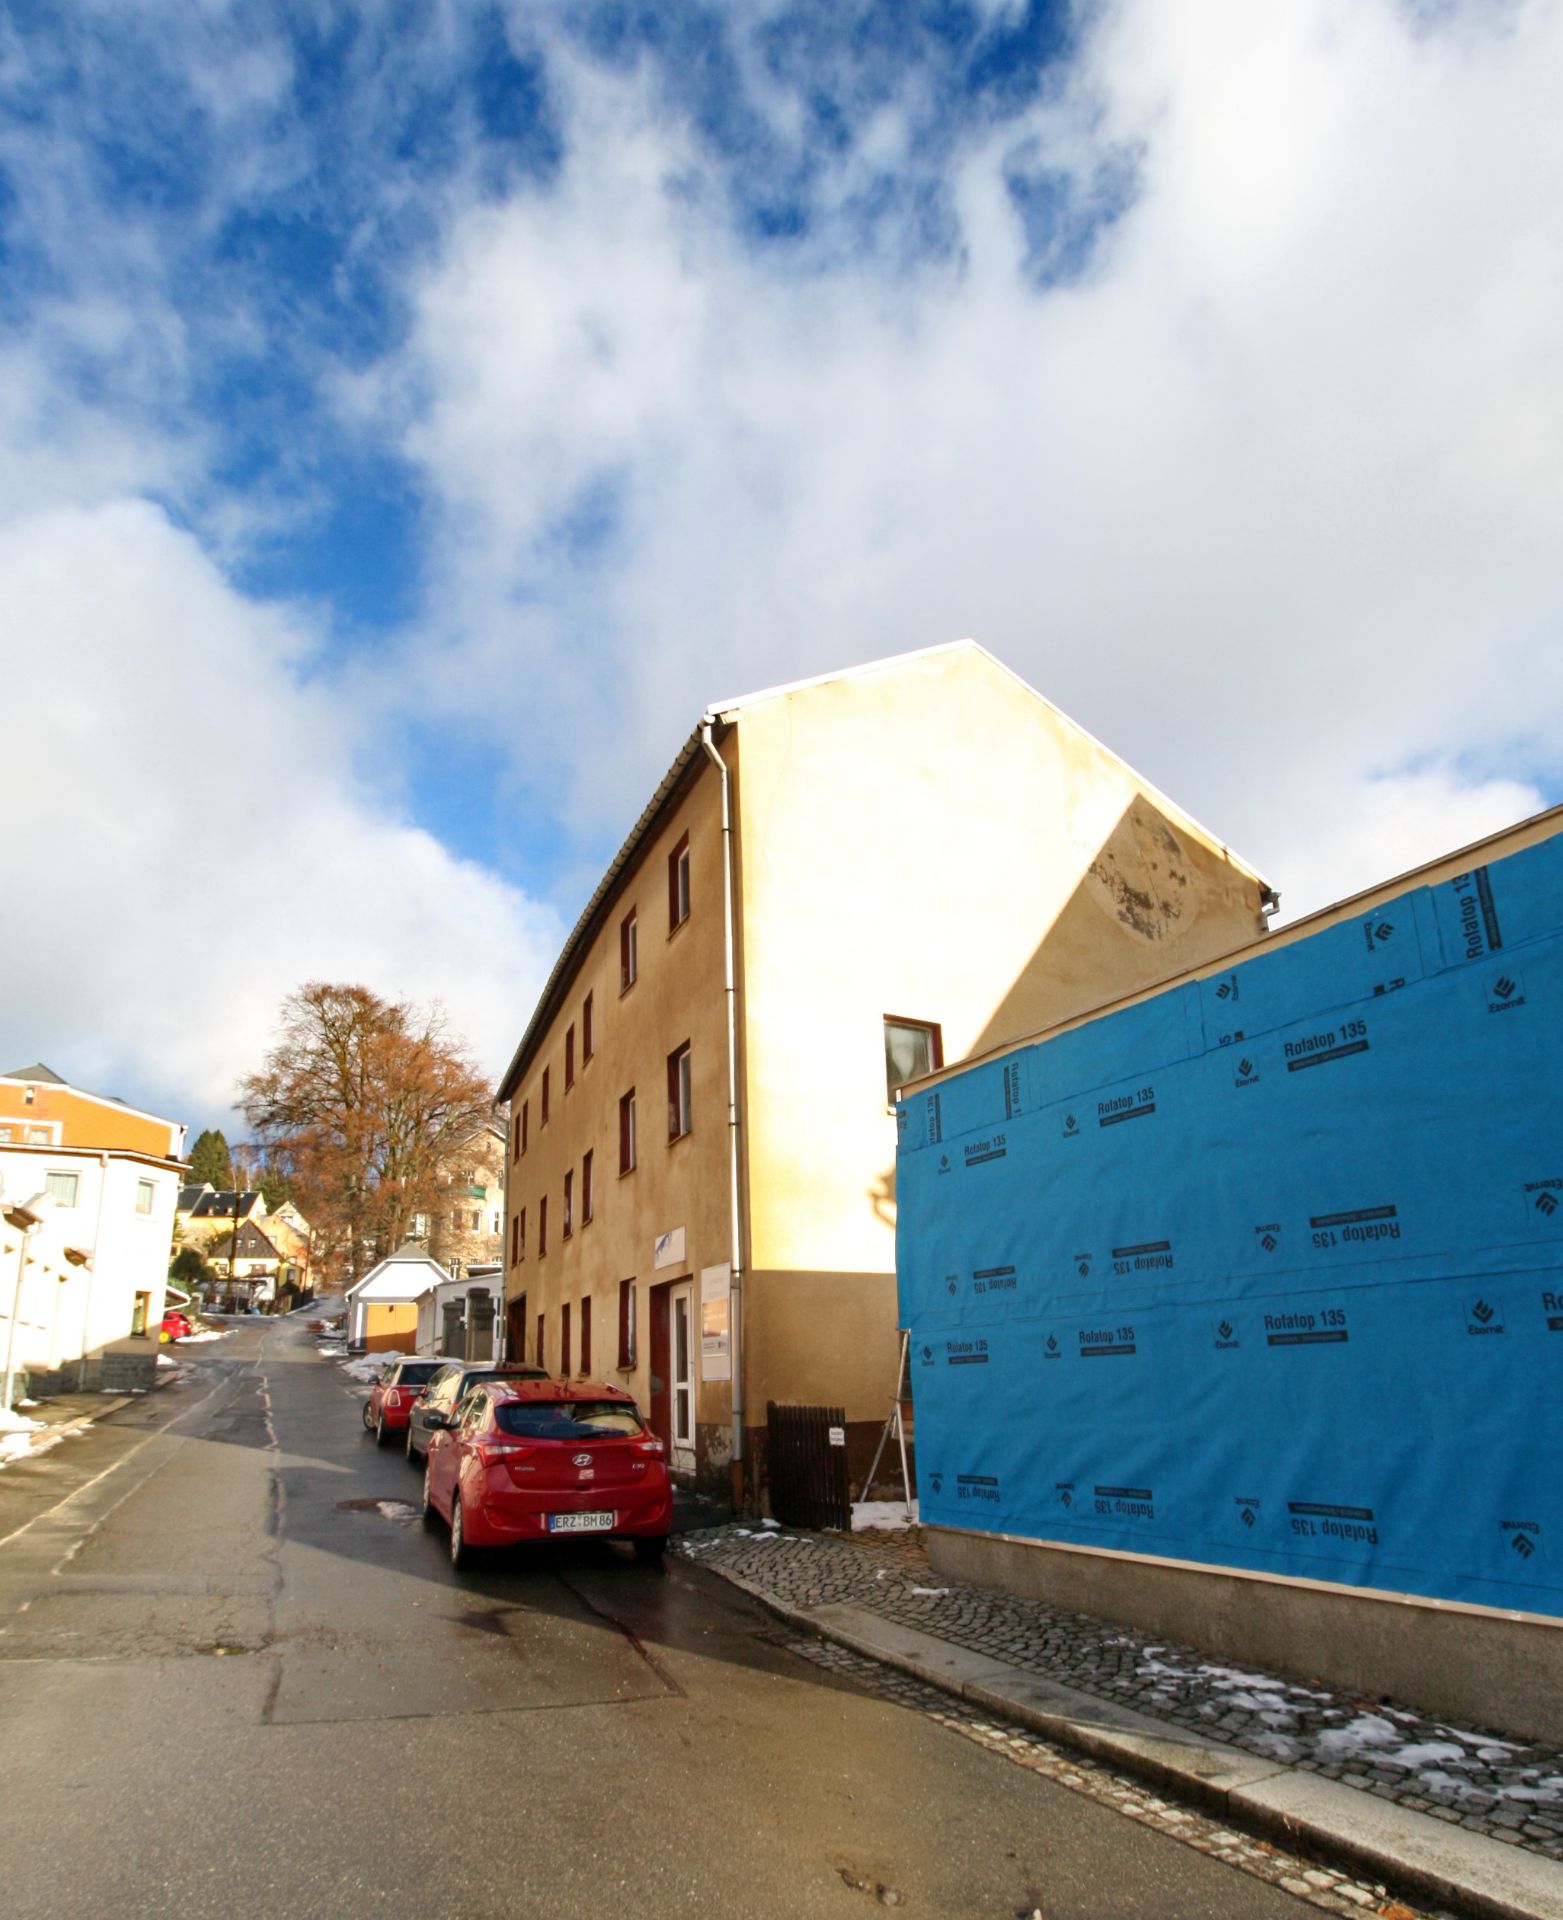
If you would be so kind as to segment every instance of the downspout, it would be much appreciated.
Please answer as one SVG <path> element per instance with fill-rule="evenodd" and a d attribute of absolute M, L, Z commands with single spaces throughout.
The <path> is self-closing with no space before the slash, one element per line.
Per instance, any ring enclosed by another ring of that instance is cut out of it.
<path fill-rule="evenodd" d="M 86 1295 L 83 1312 L 81 1352 L 78 1369 L 78 1391 L 86 1391 L 90 1341 L 92 1297 L 99 1259 L 104 1212 L 109 1174 L 109 1157 L 106 1152 L 99 1155 L 100 1171 L 100 1188 L 92 1248 L 92 1257 L 87 1274 Z"/>
<path fill-rule="evenodd" d="M 725 994 L 727 1021 L 729 1154 L 730 1162 L 730 1279 L 729 1312 L 731 1378 L 731 1474 L 735 1510 L 742 1511 L 745 1451 L 744 1436 L 745 1406 L 742 1336 L 742 1263 L 738 1073 L 736 1042 L 736 1007 L 733 860 L 729 770 L 713 743 L 711 719 L 707 717 L 701 723 L 701 743 L 720 776 L 723 856 Z"/>

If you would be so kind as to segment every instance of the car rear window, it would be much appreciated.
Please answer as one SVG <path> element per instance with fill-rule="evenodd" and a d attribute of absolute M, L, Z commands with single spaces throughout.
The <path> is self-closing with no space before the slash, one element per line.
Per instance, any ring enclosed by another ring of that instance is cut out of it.
<path fill-rule="evenodd" d="M 644 1429 L 636 1408 L 620 1401 L 582 1401 L 502 1403 L 496 1407 L 496 1421 L 502 1432 L 518 1437 L 569 1441 L 585 1438 L 639 1435 Z"/>
<path fill-rule="evenodd" d="M 437 1363 L 421 1364 L 404 1364 L 400 1367 L 399 1380 L 400 1384 L 425 1384 L 431 1380 L 439 1369 Z"/>

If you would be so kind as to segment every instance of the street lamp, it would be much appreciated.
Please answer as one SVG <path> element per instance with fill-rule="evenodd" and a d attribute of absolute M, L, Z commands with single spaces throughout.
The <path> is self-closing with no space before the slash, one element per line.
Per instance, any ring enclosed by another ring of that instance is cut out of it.
<path fill-rule="evenodd" d="M 44 1212 L 52 1197 L 43 1190 L 24 1203 L 4 1206 L 3 1216 L 7 1223 L 21 1234 L 16 1277 L 8 1329 L 3 1384 L 0 1390 L 0 1409 L 11 1411 L 13 1406 L 15 1338 L 24 1283 L 28 1244 L 33 1235 L 42 1228 Z"/>

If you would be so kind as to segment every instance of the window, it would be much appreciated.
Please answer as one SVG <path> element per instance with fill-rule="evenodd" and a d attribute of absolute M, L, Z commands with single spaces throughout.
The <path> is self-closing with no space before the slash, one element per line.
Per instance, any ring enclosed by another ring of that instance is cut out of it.
<path fill-rule="evenodd" d="M 41 1145 L 50 1144 L 50 1130 L 45 1127 L 28 1127 L 25 1133 L 25 1143 L 31 1145 Z"/>
<path fill-rule="evenodd" d="M 151 1296 L 146 1292 L 137 1292 L 134 1297 L 131 1331 L 132 1336 L 146 1336 Z"/>
<path fill-rule="evenodd" d="M 137 1182 L 137 1193 L 135 1211 L 141 1215 L 151 1215 L 154 1207 L 155 1187 L 151 1180 L 142 1179 Z"/>
<path fill-rule="evenodd" d="M 70 1208 L 77 1204 L 79 1177 L 75 1172 L 51 1172 L 46 1173 L 45 1186 L 47 1194 L 60 1206 Z M 151 1183 L 140 1183 L 149 1187 Z"/>
<path fill-rule="evenodd" d="M 563 1303 L 560 1310 L 560 1322 L 561 1326 L 559 1374 L 561 1378 L 567 1377 L 571 1371 L 571 1309 L 569 1303 Z"/>
<path fill-rule="evenodd" d="M 25 1090 L 24 1095 L 24 1105 L 32 1106 L 35 1102 L 36 1096 L 36 1088 L 32 1086 L 28 1086 Z"/>
<path fill-rule="evenodd" d="M 545 1067 L 542 1073 L 540 1091 L 540 1127 L 546 1126 L 549 1120 L 550 1102 L 550 1069 Z"/>
<path fill-rule="evenodd" d="M 579 1372 L 584 1377 L 589 1377 L 592 1369 L 591 1344 L 591 1315 L 592 1303 L 590 1297 L 583 1297 L 580 1303 L 580 1339 Z"/>
<path fill-rule="evenodd" d="M 462 1229 L 464 1218 L 464 1210 L 458 1209 L 453 1209 L 451 1215 L 451 1224 L 452 1230 L 458 1232 Z"/>
<path fill-rule="evenodd" d="M 520 1136 L 520 1153 L 524 1154 L 527 1150 L 529 1129 L 529 1101 L 523 1101 L 521 1111 Z"/>
<path fill-rule="evenodd" d="M 588 993 L 583 1001 L 581 1018 L 582 1040 L 582 1066 L 594 1056 L 593 994 Z"/>
<path fill-rule="evenodd" d="M 519 1112 L 512 1117 L 512 1160 L 519 1160 L 522 1149 L 522 1125 L 521 1116 Z"/>
<path fill-rule="evenodd" d="M 522 1206 L 517 1216 L 517 1237 L 518 1249 L 517 1258 L 524 1261 L 526 1254 L 526 1209 Z"/>
<path fill-rule="evenodd" d="M 692 1125 L 691 1093 L 690 1045 L 686 1042 L 667 1057 L 668 1133 L 670 1141 L 688 1134 Z"/>
<path fill-rule="evenodd" d="M 621 993 L 628 990 L 635 982 L 638 976 L 638 951 L 636 914 L 633 907 L 620 924 Z"/>
<path fill-rule="evenodd" d="M 593 1217 L 593 1152 L 589 1150 L 583 1156 L 581 1186 L 581 1212 L 583 1225 L 589 1223 Z"/>
<path fill-rule="evenodd" d="M 619 1282 L 618 1337 L 618 1368 L 631 1369 L 636 1365 L 636 1290 L 634 1278 Z"/>
<path fill-rule="evenodd" d="M 575 1078 L 575 1028 L 573 1023 L 567 1028 L 565 1040 L 565 1086 L 567 1091 L 574 1086 Z"/>
<path fill-rule="evenodd" d="M 912 1021 L 886 1016 L 884 1020 L 884 1032 L 887 1100 L 893 1103 L 898 1088 L 941 1068 L 943 1064 L 941 1028 L 936 1024 Z"/>
<path fill-rule="evenodd" d="M 636 1162 L 636 1109 L 635 1092 L 633 1088 L 622 1096 L 619 1105 L 619 1168 L 621 1175 L 634 1169 Z"/>
<path fill-rule="evenodd" d="M 535 1337 L 536 1345 L 534 1364 L 540 1367 L 545 1366 L 545 1315 L 540 1311 L 536 1317 Z"/>
<path fill-rule="evenodd" d="M 568 1239 L 573 1235 L 573 1209 L 574 1177 L 573 1170 L 567 1170 L 564 1175 L 562 1228 L 563 1238 Z"/>
<path fill-rule="evenodd" d="M 669 933 L 675 931 L 690 915 L 689 837 L 686 832 L 668 857 L 668 883 Z"/>
<path fill-rule="evenodd" d="M 507 1359 L 524 1363 L 526 1358 L 527 1308 L 527 1295 L 523 1291 L 511 1302 L 507 1311 L 516 1351 L 506 1355 Z"/>
<path fill-rule="evenodd" d="M 9 1126 L 0 1126 L 0 1143 L 8 1143 L 12 1141 L 13 1137 L 13 1129 Z"/>
<path fill-rule="evenodd" d="M 523 1215 L 519 1213 L 511 1219 L 511 1228 L 510 1261 L 512 1265 L 519 1263 L 521 1257 L 520 1248 L 520 1234 Z"/>
<path fill-rule="evenodd" d="M 546 1255 L 547 1241 L 547 1196 L 540 1198 L 538 1205 L 538 1254 L 540 1259 Z"/>

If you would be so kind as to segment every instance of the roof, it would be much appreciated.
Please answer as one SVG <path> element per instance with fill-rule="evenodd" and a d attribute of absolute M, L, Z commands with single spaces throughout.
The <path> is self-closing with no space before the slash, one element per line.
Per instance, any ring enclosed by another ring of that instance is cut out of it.
<path fill-rule="evenodd" d="M 1123 764 L 1122 759 L 974 639 L 962 638 L 709 703 L 598 883 L 559 954 L 510 1063 L 500 1081 L 494 1104 L 510 1099 L 531 1056 L 531 1049 L 551 1020 L 618 881 L 685 781 L 697 777 L 704 760 L 702 738 L 704 728 L 735 724 L 742 711 L 770 701 L 827 684 L 864 679 L 880 673 L 901 669 L 915 661 L 955 654 L 975 654 L 1022 687 L 1066 725 Z M 1253 878 L 1268 898 L 1279 900 L 1262 875 L 1157 788 L 1136 775 L 1144 791 L 1163 811 L 1189 825 Z"/>
<path fill-rule="evenodd" d="M 128 1112 L 173 1128 L 183 1128 L 182 1123 L 133 1105 L 120 1097 L 98 1093 L 70 1082 L 39 1062 L 0 1074 L 0 1080 L 29 1084 L 58 1086 L 79 1096 L 124 1109 Z"/>
<path fill-rule="evenodd" d="M 567 1401 L 611 1399 L 635 1406 L 634 1396 L 619 1386 L 584 1380 L 565 1381 L 544 1377 L 535 1377 L 528 1379 L 496 1379 L 478 1383 L 493 1390 L 493 1397 L 502 1397 L 506 1402 Z"/>
<path fill-rule="evenodd" d="M 179 1212 L 192 1212 L 202 1195 L 212 1191 L 208 1183 L 181 1185 L 178 1195 L 177 1208 Z"/>
<path fill-rule="evenodd" d="M 350 1300 L 367 1300 L 393 1304 L 410 1304 L 450 1277 L 446 1269 L 428 1255 L 424 1249 L 409 1241 L 395 1253 L 382 1259 L 355 1285 L 346 1289 L 344 1297 Z"/>
<path fill-rule="evenodd" d="M 249 1214 L 263 1197 L 259 1190 L 212 1190 L 199 1195 L 191 1210 L 193 1217 L 206 1219 L 231 1217 L 237 1212 L 241 1218 Z M 185 1190 L 181 1190 L 181 1203 Z"/>

